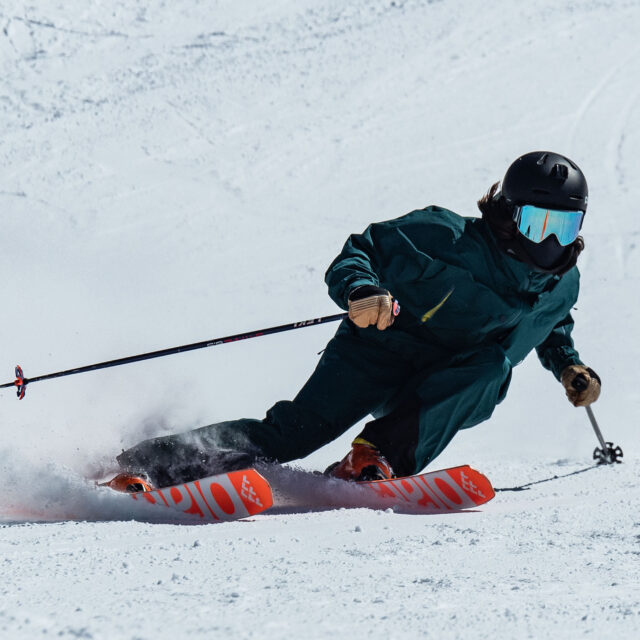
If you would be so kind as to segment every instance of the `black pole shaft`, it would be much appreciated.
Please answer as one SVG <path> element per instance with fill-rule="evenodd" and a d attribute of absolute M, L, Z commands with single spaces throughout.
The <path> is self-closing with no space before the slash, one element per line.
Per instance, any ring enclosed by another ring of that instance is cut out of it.
<path fill-rule="evenodd" d="M 603 453 L 608 456 L 607 450 L 608 450 L 606 443 L 595 418 L 593 411 L 590 406 L 587 406 L 586 409 L 589 419 L 597 437 L 600 444 L 602 448 Z"/>
<path fill-rule="evenodd" d="M 348 313 L 341 313 L 309 320 L 272 327 L 250 332 L 232 335 L 180 346 L 117 359 L 43 375 L 24 379 L 25 384 L 92 371 L 158 358 L 174 354 L 200 349 L 286 331 L 342 320 L 348 317 Z M 0 384 L 0 388 L 6 388 L 16 386 L 15 382 Z"/>

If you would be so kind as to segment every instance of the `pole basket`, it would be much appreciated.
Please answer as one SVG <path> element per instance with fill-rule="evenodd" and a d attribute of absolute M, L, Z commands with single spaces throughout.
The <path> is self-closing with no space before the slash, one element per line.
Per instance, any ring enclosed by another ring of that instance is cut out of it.
<path fill-rule="evenodd" d="M 593 459 L 596 460 L 598 465 L 620 463 L 622 462 L 623 452 L 620 446 L 616 446 L 610 442 L 606 442 L 606 447 L 604 450 L 600 447 L 596 447 L 593 453 Z"/>
<path fill-rule="evenodd" d="M 15 368 L 16 379 L 14 383 L 17 389 L 17 396 L 20 400 L 24 398 L 26 391 L 26 385 L 25 379 L 22 368 L 18 364 Z"/>

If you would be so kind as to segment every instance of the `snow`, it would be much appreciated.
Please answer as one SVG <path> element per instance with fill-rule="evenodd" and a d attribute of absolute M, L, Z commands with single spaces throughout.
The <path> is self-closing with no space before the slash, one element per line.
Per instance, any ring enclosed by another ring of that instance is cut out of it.
<path fill-rule="evenodd" d="M 531 356 L 516 371 L 509 396 L 489 422 L 458 435 L 435 466 L 470 463 L 503 489 L 563 475 L 520 492 L 503 492 L 477 513 L 424 517 L 358 509 L 261 515 L 250 521 L 203 527 L 126 521 L 119 497 L 95 490 L 81 479 L 107 472 L 119 450 L 141 439 L 235 417 L 260 416 L 276 400 L 294 396 L 336 326 L 321 326 L 30 386 L 22 403 L 4 390 L 0 434 L 1 527 L 0 637 L 170 638 L 342 636 L 464 638 L 632 638 L 640 634 L 637 420 L 640 396 L 634 377 L 640 354 L 637 319 L 640 165 L 640 6 L 635 0 L 559 3 L 548 0 L 529 2 L 310 0 L 185 2 L 79 1 L 14 2 L 0 4 L 0 202 L 4 211 L 0 257 L 5 303 L 0 310 L 0 343 L 6 382 L 19 362 L 29 376 L 165 347 L 336 313 L 321 279 L 349 233 L 433 202 L 475 216 L 475 201 L 521 152 L 554 149 L 579 162 L 591 184 L 575 335 L 582 356 L 603 378 L 603 396 L 593 408 L 606 438 L 625 448 L 625 464 L 567 475 L 588 467 L 596 441 L 584 411 L 571 408 L 557 382 Z M 343 455 L 357 427 L 300 463 L 306 469 L 320 469 Z M 16 502 L 54 522 L 10 514 L 6 506 Z"/>

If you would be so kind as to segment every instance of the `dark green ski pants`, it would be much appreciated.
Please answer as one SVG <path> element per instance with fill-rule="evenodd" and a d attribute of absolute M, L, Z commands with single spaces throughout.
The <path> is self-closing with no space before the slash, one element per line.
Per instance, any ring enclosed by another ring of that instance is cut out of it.
<path fill-rule="evenodd" d="M 122 453 L 117 459 L 123 467 L 132 471 L 146 471 L 159 487 L 249 465 L 257 459 L 285 462 L 304 457 L 338 437 L 354 424 L 372 413 L 377 418 L 367 424 L 360 435 L 377 446 L 399 476 L 419 472 L 443 450 L 458 430 L 476 425 L 490 417 L 496 405 L 504 398 L 511 377 L 511 365 L 500 345 L 492 345 L 452 357 L 438 356 L 439 362 L 434 362 L 435 353 L 415 340 L 396 342 L 390 335 L 388 340 L 374 328 L 360 330 L 345 321 L 323 353 L 315 371 L 293 401 L 277 401 L 263 420 L 242 419 L 210 425 L 185 433 L 147 440 Z"/>

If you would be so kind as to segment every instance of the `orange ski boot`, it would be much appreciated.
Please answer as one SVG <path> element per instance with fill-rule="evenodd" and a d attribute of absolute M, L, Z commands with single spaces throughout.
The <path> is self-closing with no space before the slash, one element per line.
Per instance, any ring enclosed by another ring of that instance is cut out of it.
<path fill-rule="evenodd" d="M 108 487 L 116 491 L 129 493 L 146 492 L 154 490 L 154 488 L 144 475 L 135 475 L 127 473 L 120 473 L 111 480 L 99 485 Z"/>
<path fill-rule="evenodd" d="M 375 446 L 364 439 L 356 438 L 352 444 L 352 449 L 341 461 L 333 464 L 325 471 L 325 475 L 351 481 L 369 481 L 390 479 L 395 477 L 392 467 Z"/>

